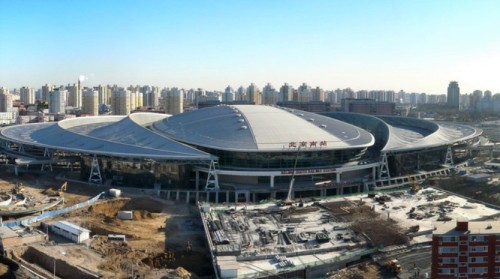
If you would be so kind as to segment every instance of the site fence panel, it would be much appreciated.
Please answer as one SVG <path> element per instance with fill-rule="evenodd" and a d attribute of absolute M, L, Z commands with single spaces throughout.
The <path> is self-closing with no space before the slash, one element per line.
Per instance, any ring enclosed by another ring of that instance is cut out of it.
<path fill-rule="evenodd" d="M 90 205 L 96 202 L 105 193 L 103 192 L 92 198 L 83 202 L 71 206 L 56 210 L 45 212 L 37 216 L 21 220 L 11 221 L 7 222 L 3 222 L 0 226 L 4 226 L 9 227 L 19 226 L 23 225 L 24 226 L 37 222 L 44 220 L 44 219 L 53 217 L 79 209 Z"/>

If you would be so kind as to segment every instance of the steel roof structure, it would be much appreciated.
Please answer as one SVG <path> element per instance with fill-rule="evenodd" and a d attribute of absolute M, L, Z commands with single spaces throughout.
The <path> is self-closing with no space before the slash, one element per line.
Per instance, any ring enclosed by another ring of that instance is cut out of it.
<path fill-rule="evenodd" d="M 374 144 L 374 137 L 365 130 L 350 124 L 318 114 L 269 106 L 247 105 L 233 105 L 229 106 L 220 106 L 202 109 L 177 115 L 155 122 L 152 126 L 153 130 L 179 141 L 189 144 L 216 149 L 235 151 L 256 152 L 281 151 L 289 147 L 290 142 L 316 142 L 318 148 L 325 150 L 340 150 L 344 149 L 368 147 Z"/>
<path fill-rule="evenodd" d="M 0 132 L 0 137 L 5 140 L 27 145 L 77 153 L 131 158 L 144 159 L 173 160 L 213 160 L 214 156 L 170 139 L 150 130 L 146 126 L 155 121 L 168 117 L 167 115 L 148 113 L 137 113 L 129 116 L 111 116 L 85 117 L 68 119 L 58 122 L 40 123 L 12 126 L 3 128 Z"/>

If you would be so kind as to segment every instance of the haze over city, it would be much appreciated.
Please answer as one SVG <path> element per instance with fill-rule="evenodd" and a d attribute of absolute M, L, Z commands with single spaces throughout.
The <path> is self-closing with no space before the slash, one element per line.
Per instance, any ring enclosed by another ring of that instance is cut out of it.
<path fill-rule="evenodd" d="M 252 83 L 262 86 L 269 82 L 277 86 L 287 82 L 297 86 L 303 82 L 327 89 L 339 88 L 397 90 L 443 94 L 450 80 L 459 80 L 462 93 L 469 93 L 476 89 L 500 92 L 494 69 L 500 61 L 500 39 L 495 30 L 500 24 L 497 14 L 500 5 L 498 1 L 194 1 L 3 1 L 1 3 L 0 34 L 3 39 L 0 49 L 0 85 L 12 88 L 24 86 L 39 87 L 45 83 L 60 84 L 74 83 L 80 74 L 87 76 L 86 85 L 109 84 L 145 84 L 221 90 L 228 85 L 235 87 Z"/>

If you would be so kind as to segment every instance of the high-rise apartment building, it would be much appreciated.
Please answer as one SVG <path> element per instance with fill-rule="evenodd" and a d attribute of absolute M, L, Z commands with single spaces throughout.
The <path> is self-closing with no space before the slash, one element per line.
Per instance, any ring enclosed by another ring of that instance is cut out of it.
<path fill-rule="evenodd" d="M 227 102 L 225 103 L 232 102 L 235 100 L 235 93 L 232 87 L 231 86 L 227 86 L 222 96 L 222 102 Z"/>
<path fill-rule="evenodd" d="M 447 105 L 450 107 L 457 109 L 459 109 L 460 99 L 460 89 L 457 81 L 451 81 L 449 84 L 447 92 Z"/>
<path fill-rule="evenodd" d="M 42 101 L 48 102 L 48 98 L 49 92 L 53 91 L 54 86 L 50 84 L 46 84 L 42 86 L 41 102 Z"/>
<path fill-rule="evenodd" d="M 432 239 L 432 255 L 431 278 L 459 278 L 463 279 L 470 278 L 500 278 L 500 221 L 459 221 L 455 222 L 436 223 Z"/>
<path fill-rule="evenodd" d="M 282 87 L 281 85 L 279 96 L 279 102 L 285 102 L 292 101 L 293 99 L 293 87 L 291 86 L 287 83 L 285 83 Z"/>
<path fill-rule="evenodd" d="M 89 89 L 85 89 L 82 94 L 82 114 L 97 116 L 99 115 L 99 93 L 97 90 Z"/>
<path fill-rule="evenodd" d="M 305 83 L 302 84 L 302 85 L 298 87 L 298 101 L 301 102 L 308 102 L 312 101 L 312 94 L 311 87 Z"/>
<path fill-rule="evenodd" d="M 254 104 L 261 104 L 261 93 L 257 86 L 253 83 L 251 83 L 247 90 L 246 95 L 247 93 L 247 101 Z"/>
<path fill-rule="evenodd" d="M 116 87 L 112 92 L 111 97 L 111 106 L 112 114 L 117 115 L 126 115 L 130 114 L 130 91 L 127 90 L 123 88 Z"/>
<path fill-rule="evenodd" d="M 165 99 L 164 105 L 165 109 L 165 113 L 173 115 L 178 114 L 183 112 L 183 101 L 184 97 L 183 95 L 183 91 L 179 90 L 178 88 L 174 87 L 169 90 Z"/>
<path fill-rule="evenodd" d="M 20 101 L 26 105 L 27 104 L 34 104 L 35 102 L 35 92 L 34 88 L 26 87 L 22 87 L 20 90 Z"/>
<path fill-rule="evenodd" d="M 67 97 L 68 91 L 63 89 L 62 87 L 60 88 L 55 88 L 51 91 L 48 93 L 47 100 L 49 108 L 49 113 L 51 113 L 64 114 L 67 102 Z"/>
<path fill-rule="evenodd" d="M 319 87 L 314 88 L 316 89 L 311 89 L 312 95 L 312 101 L 319 101 L 323 102 L 325 100 L 324 91 Z"/>
<path fill-rule="evenodd" d="M 10 94 L 8 89 L 4 87 L 3 87 L 1 88 L 0 89 L 0 112 L 7 112 L 12 109 L 13 105 L 13 98 L 12 94 Z"/>
<path fill-rule="evenodd" d="M 262 99 L 262 104 L 267 105 L 275 105 L 278 101 L 278 97 L 279 95 L 275 88 L 269 83 L 267 83 L 267 85 L 263 88 Z"/>
<path fill-rule="evenodd" d="M 109 86 L 99 85 L 93 88 L 98 92 L 98 100 L 99 104 L 103 104 L 108 105 L 110 104 L 110 92 L 111 90 L 107 87 Z"/>
<path fill-rule="evenodd" d="M 67 105 L 76 108 L 80 108 L 82 105 L 82 99 L 80 87 L 80 81 L 78 84 L 68 85 L 67 88 L 68 92 L 67 101 Z"/>
<path fill-rule="evenodd" d="M 247 99 L 247 89 L 242 86 L 240 86 L 237 90 L 235 97 L 235 101 L 246 101 Z"/>

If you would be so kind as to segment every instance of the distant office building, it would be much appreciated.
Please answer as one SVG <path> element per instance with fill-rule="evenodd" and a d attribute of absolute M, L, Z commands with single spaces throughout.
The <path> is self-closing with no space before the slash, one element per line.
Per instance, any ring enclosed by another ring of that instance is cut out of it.
<path fill-rule="evenodd" d="M 291 86 L 287 83 L 285 83 L 282 87 L 281 85 L 278 101 L 281 102 L 285 102 L 292 101 L 293 99 L 293 87 Z"/>
<path fill-rule="evenodd" d="M 430 278 L 500 278 L 500 221 L 493 221 L 464 221 L 437 223 L 434 226 L 432 241 L 432 257 L 431 274 Z"/>
<path fill-rule="evenodd" d="M 26 87 L 22 87 L 20 90 L 20 101 L 26 105 L 29 104 L 34 104 L 35 102 L 35 92 L 34 88 Z"/>
<path fill-rule="evenodd" d="M 47 102 L 48 100 L 48 98 L 49 92 L 53 91 L 54 86 L 49 84 L 46 84 L 42 86 L 41 100 Z"/>
<path fill-rule="evenodd" d="M 61 114 L 65 114 L 65 112 L 67 101 L 67 97 L 68 91 L 63 89 L 63 87 L 59 88 L 55 88 L 51 91 L 48 94 L 48 100 L 47 100 L 49 108 L 49 113 Z"/>
<path fill-rule="evenodd" d="M 85 89 L 82 95 L 83 99 L 82 106 L 82 114 L 97 116 L 99 115 L 99 93 L 97 90 L 89 89 Z"/>
<path fill-rule="evenodd" d="M 235 99 L 235 93 L 232 87 L 231 86 L 227 86 L 222 96 L 222 102 L 233 102 Z"/>
<path fill-rule="evenodd" d="M 263 88 L 262 99 L 262 104 L 267 105 L 275 105 L 278 101 L 278 95 L 279 95 L 275 88 L 269 83 L 267 83 L 267 85 Z"/>
<path fill-rule="evenodd" d="M 174 87 L 168 91 L 165 101 L 164 108 L 165 106 L 165 113 L 173 115 L 182 113 L 183 111 L 183 101 L 184 97 L 183 95 L 183 91 L 179 90 L 178 88 Z"/>
<path fill-rule="evenodd" d="M 115 115 L 126 115 L 130 114 L 130 91 L 127 90 L 123 88 L 114 88 L 111 95 L 111 106 L 112 114 Z"/>
<path fill-rule="evenodd" d="M 395 115 L 395 103 L 391 102 L 378 102 L 372 99 L 342 99 L 341 103 L 341 107 L 342 111 L 346 112 L 361 113 L 373 115 Z"/>
<path fill-rule="evenodd" d="M 449 84 L 447 94 L 447 105 L 450 107 L 457 109 L 459 109 L 460 99 L 460 89 L 457 81 L 451 81 Z"/>
<path fill-rule="evenodd" d="M 258 88 L 254 83 L 250 83 L 252 84 L 247 88 L 247 93 L 246 91 L 247 97 L 247 101 L 251 103 L 257 104 L 261 104 L 261 93 Z"/>
<path fill-rule="evenodd" d="M 13 98 L 12 94 L 10 94 L 8 89 L 3 87 L 1 88 L 0 89 L 0 112 L 7 112 L 12 110 L 13 106 Z"/>

